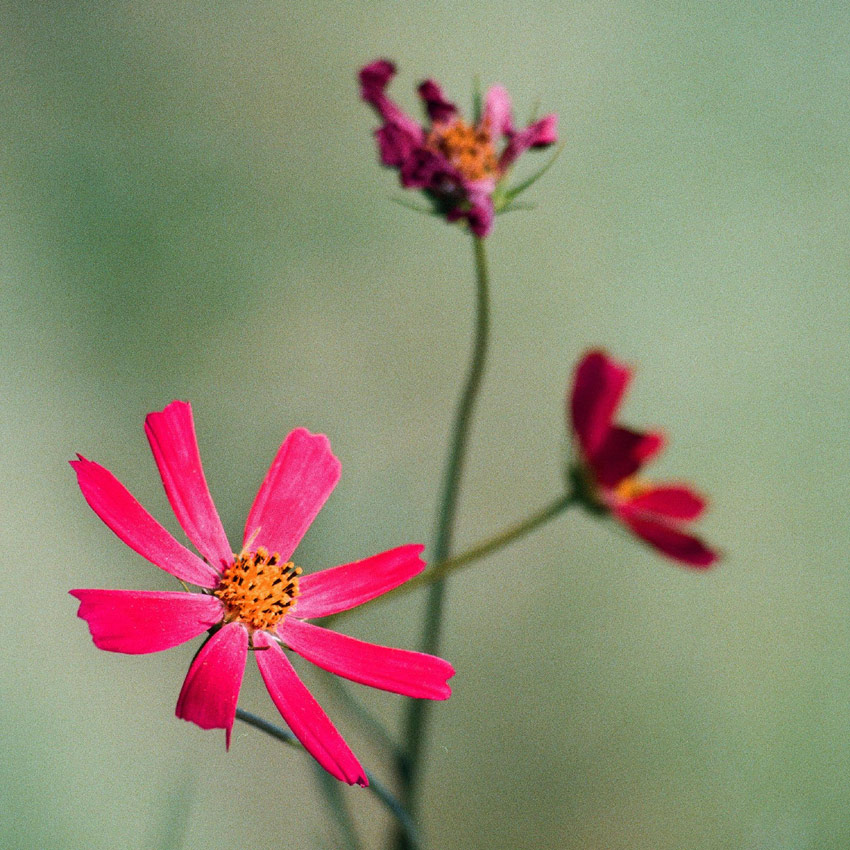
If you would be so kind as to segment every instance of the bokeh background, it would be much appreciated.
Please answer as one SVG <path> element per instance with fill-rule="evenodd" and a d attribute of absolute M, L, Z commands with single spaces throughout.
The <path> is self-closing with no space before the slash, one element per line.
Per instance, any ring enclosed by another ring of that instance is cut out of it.
<path fill-rule="evenodd" d="M 176 533 L 142 430 L 143 416 L 177 397 L 192 400 L 209 485 L 233 540 L 282 436 L 299 424 L 327 433 L 344 466 L 341 483 L 297 554 L 308 569 L 358 558 L 431 535 L 448 428 L 469 348 L 473 299 L 471 249 L 463 233 L 390 203 L 402 191 L 376 161 L 373 114 L 357 98 L 356 70 L 379 55 L 397 59 L 401 72 L 391 93 L 413 110 L 415 83 L 431 74 L 468 105 L 474 76 L 509 87 L 520 118 L 534 107 L 559 112 L 566 151 L 530 195 L 538 209 L 500 218 L 488 244 L 493 274 L 494 345 L 475 427 L 459 517 L 458 542 L 467 545 L 542 507 L 559 489 L 565 450 L 563 399 L 571 369 L 584 348 L 600 344 L 639 368 L 625 412 L 632 424 L 663 425 L 672 441 L 655 472 L 696 482 L 713 500 L 702 530 L 727 556 L 709 575 L 683 571 L 591 516 L 570 513 L 451 581 L 444 653 L 457 666 L 453 698 L 433 711 L 423 823 L 432 848 L 627 850 L 845 848 L 850 842 L 850 629 L 848 409 L 850 12 L 844 2 L 377 2 L 139 2 L 3 3 L 0 9 L 0 289 L 3 475 L 0 703 L 0 846 L 11 848 L 334 848 L 343 842 L 325 809 L 310 760 L 238 724 L 229 755 L 221 735 L 174 719 L 174 703 L 194 645 L 152 656 L 127 657 L 96 651 L 67 591 L 78 586 L 176 589 L 172 580 L 123 546 L 86 507 L 67 462 L 77 450 L 105 464 Z M 408 647 L 416 645 L 421 595 L 351 616 L 344 628 L 360 637 Z M 388 780 L 381 754 L 325 681 L 302 664 L 305 677 L 366 764 Z M 382 847 L 386 814 L 368 791 L 344 789 L 367 847 Z M 351 686 L 369 708 L 396 732 L 404 699 Z M 252 664 L 243 685 L 242 705 L 274 720 L 275 711 Z"/>

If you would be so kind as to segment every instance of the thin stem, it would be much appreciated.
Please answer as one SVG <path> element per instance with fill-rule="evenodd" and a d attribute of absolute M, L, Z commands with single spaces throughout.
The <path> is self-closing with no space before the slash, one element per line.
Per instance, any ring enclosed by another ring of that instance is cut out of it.
<path fill-rule="evenodd" d="M 434 564 L 427 570 L 402 585 L 390 594 L 386 594 L 383 598 L 402 594 L 444 579 L 449 574 L 476 561 L 533 531 L 578 502 L 578 497 L 571 492 L 558 498 L 536 513 L 457 555 Z"/>
<path fill-rule="evenodd" d="M 571 492 L 561 496 L 530 516 L 510 526 L 504 530 L 472 546 L 459 554 L 429 565 L 428 569 L 389 592 L 373 600 L 370 604 L 378 604 L 404 595 L 419 588 L 432 584 L 496 551 L 540 527 L 572 506 L 579 503 L 579 495 Z M 323 619 L 325 624 L 341 619 L 357 609 L 349 609 Z"/>
<path fill-rule="evenodd" d="M 489 334 L 489 285 L 484 240 L 479 237 L 473 237 L 476 278 L 476 314 L 475 335 L 472 356 L 466 381 L 456 412 L 439 513 L 435 543 L 431 555 L 432 561 L 441 562 L 448 558 L 451 546 L 460 484 L 474 405 L 483 378 Z M 427 700 L 410 700 L 405 726 L 406 751 L 399 761 L 399 771 L 402 778 L 401 799 L 415 818 L 421 757 L 430 705 Z M 445 594 L 445 578 L 440 578 L 431 585 L 427 601 L 422 641 L 423 652 L 434 654 L 439 647 Z M 397 844 L 398 848 L 409 848 L 409 843 L 399 834 Z"/>
<path fill-rule="evenodd" d="M 366 775 L 369 782 L 368 788 L 376 795 L 396 819 L 402 834 L 410 847 L 414 850 L 420 850 L 421 844 L 417 828 L 410 815 L 394 796 L 389 791 L 371 772 L 366 771 Z M 293 734 L 246 710 L 237 707 L 236 718 L 262 731 L 281 742 L 291 746 L 300 747 L 299 743 Z"/>
<path fill-rule="evenodd" d="M 360 843 L 354 822 L 342 792 L 341 782 L 325 770 L 318 762 L 314 762 L 317 780 L 328 803 L 333 811 L 339 825 L 346 850 L 360 850 Z"/>

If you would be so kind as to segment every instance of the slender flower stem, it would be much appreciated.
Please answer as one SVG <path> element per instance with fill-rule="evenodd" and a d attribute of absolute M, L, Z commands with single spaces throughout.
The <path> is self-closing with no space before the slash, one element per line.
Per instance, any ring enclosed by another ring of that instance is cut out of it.
<path fill-rule="evenodd" d="M 396 819 L 402 834 L 410 847 L 414 850 L 420 850 L 421 846 L 417 828 L 409 813 L 379 780 L 370 772 L 366 770 L 366 775 L 369 782 L 368 788 L 376 795 Z M 258 716 L 241 708 L 236 709 L 236 718 L 262 731 L 280 741 L 291 746 L 300 747 L 299 743 L 293 734 Z"/>
<path fill-rule="evenodd" d="M 385 594 L 384 598 L 402 594 L 444 579 L 449 574 L 476 561 L 533 531 L 578 502 L 578 497 L 573 493 L 568 493 L 559 497 L 536 513 L 457 555 L 435 563 L 427 570 L 400 586 L 390 594 Z"/>
<path fill-rule="evenodd" d="M 530 516 L 510 526 L 502 531 L 454 556 L 449 557 L 442 561 L 432 563 L 425 571 L 389 592 L 373 600 L 370 604 L 378 604 L 397 598 L 417 589 L 434 583 L 517 540 L 540 527 L 572 506 L 579 503 L 580 497 L 573 491 L 560 496 Z M 356 609 L 350 609 L 324 618 L 324 625 L 343 618 Z"/>
<path fill-rule="evenodd" d="M 483 378 L 489 335 L 489 284 L 484 239 L 473 237 L 476 278 L 476 319 L 473 352 L 465 385 L 457 408 L 452 434 L 452 439 L 445 474 L 435 542 L 431 555 L 432 562 L 442 562 L 448 558 L 452 543 L 458 496 L 474 405 Z M 404 739 L 407 748 L 399 762 L 399 771 L 402 778 L 401 798 L 411 815 L 415 817 L 421 757 L 430 705 L 427 700 L 410 700 L 406 719 Z M 431 585 L 427 601 L 422 643 L 422 650 L 433 655 L 439 648 L 445 593 L 445 578 L 440 578 Z M 397 846 L 404 849 L 410 846 L 403 834 L 397 836 Z"/>
<path fill-rule="evenodd" d="M 345 850 L 360 850 L 360 843 L 352 816 L 346 803 L 339 780 L 324 769 L 318 762 L 314 762 L 314 766 L 318 783 L 339 824 L 342 838 L 344 842 Z"/>

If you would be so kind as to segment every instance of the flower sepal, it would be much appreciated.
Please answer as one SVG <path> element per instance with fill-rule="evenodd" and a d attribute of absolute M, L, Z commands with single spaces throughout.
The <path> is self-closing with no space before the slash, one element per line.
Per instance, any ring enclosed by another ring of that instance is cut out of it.
<path fill-rule="evenodd" d="M 610 508 L 603 499 L 601 491 L 594 481 L 592 474 L 581 461 L 575 461 L 567 467 L 567 478 L 573 495 L 581 507 L 590 514 L 597 516 L 603 516 L 610 513 Z"/>

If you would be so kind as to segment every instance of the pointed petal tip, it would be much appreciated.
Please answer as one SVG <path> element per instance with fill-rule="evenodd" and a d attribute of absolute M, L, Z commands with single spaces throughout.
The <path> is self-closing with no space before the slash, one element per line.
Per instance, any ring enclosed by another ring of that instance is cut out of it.
<path fill-rule="evenodd" d="M 226 732 L 226 745 L 228 749 L 248 650 L 248 632 L 242 624 L 234 622 L 226 625 L 206 641 L 193 660 L 180 692 L 175 711 L 176 716 L 194 723 L 204 729 L 223 728 Z"/>
<path fill-rule="evenodd" d="M 299 619 L 309 619 L 328 616 L 358 606 L 390 591 L 422 572 L 427 565 L 421 556 L 425 546 L 419 544 L 408 544 L 361 560 L 302 576 L 295 616 Z"/>
<path fill-rule="evenodd" d="M 679 525 L 648 517 L 620 512 L 617 517 L 640 538 L 646 543 L 666 557 L 684 566 L 702 570 L 712 567 L 719 559 L 720 555 L 719 551 L 709 548 L 701 538 L 685 530 Z"/>

